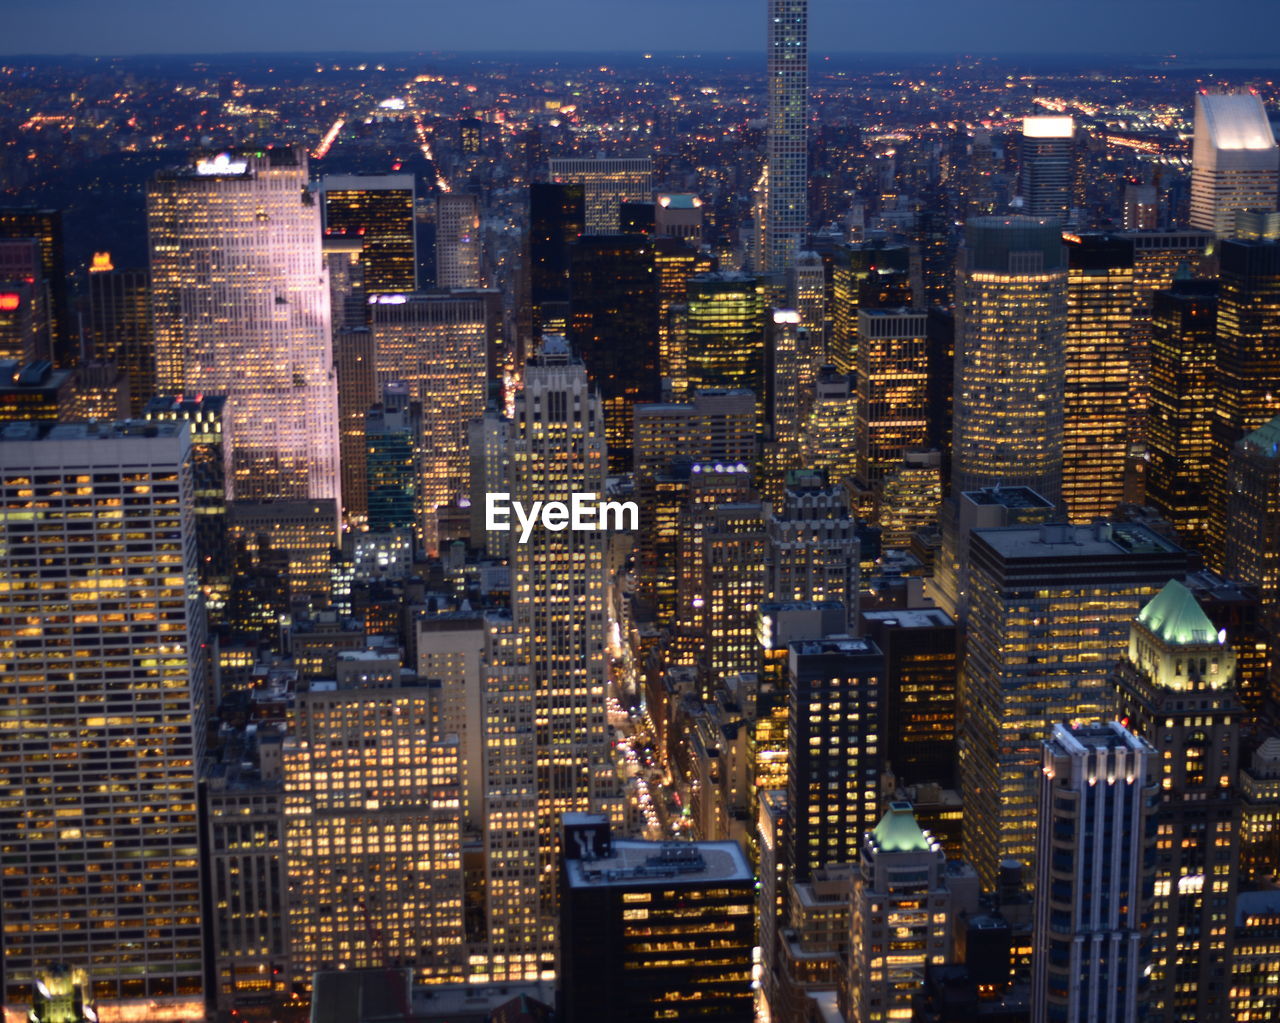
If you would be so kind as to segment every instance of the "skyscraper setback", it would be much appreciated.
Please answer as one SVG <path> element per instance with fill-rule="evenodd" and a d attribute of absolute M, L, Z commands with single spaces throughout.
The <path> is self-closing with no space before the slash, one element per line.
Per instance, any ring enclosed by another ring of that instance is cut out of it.
<path fill-rule="evenodd" d="M 1256 92 L 1202 93 L 1196 95 L 1190 226 L 1226 237 L 1233 235 L 1237 210 L 1275 210 L 1280 182 L 1280 153 L 1262 100 Z"/>
<path fill-rule="evenodd" d="M 808 223 L 808 0 L 768 0 L 768 83 L 767 197 L 765 232 L 765 272 L 785 273 L 804 246 Z"/>
<path fill-rule="evenodd" d="M 203 156 L 185 168 L 159 173 L 148 188 L 147 201 L 157 385 L 161 392 L 221 393 L 227 397 L 226 419 L 232 454 L 227 490 L 233 499 L 339 498 L 337 389 L 332 357 L 329 296 L 322 258 L 319 212 L 308 191 L 307 157 L 299 147 Z"/>

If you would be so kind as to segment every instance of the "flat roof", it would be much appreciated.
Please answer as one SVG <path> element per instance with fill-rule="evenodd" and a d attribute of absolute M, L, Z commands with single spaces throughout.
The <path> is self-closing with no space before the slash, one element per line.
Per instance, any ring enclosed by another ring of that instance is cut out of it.
<path fill-rule="evenodd" d="M 861 613 L 866 620 L 886 623 L 895 623 L 904 628 L 919 628 L 943 626 L 951 626 L 955 624 L 952 618 L 940 608 L 925 608 L 923 609 L 871 611 Z"/>
<path fill-rule="evenodd" d="M 753 874 L 740 845 L 733 841 L 667 843 L 616 839 L 612 843 L 613 856 L 594 860 L 568 860 L 565 865 L 570 886 L 577 888 L 600 887 L 630 887 L 674 884 L 696 884 L 714 881 L 752 882 Z M 683 869 L 697 857 L 701 858 L 701 869 Z M 674 867 L 675 862 L 681 862 L 681 870 Z M 682 862 L 685 856 L 689 858 L 688 864 Z M 566 823 L 573 823 L 566 814 Z"/>

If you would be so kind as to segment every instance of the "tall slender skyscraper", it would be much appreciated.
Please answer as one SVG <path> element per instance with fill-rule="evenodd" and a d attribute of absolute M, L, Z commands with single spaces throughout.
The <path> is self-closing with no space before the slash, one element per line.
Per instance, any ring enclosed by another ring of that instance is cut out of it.
<path fill-rule="evenodd" d="M 3 945 L 5 1007 L 24 1019 L 37 972 L 57 962 L 88 969 L 101 1007 L 155 1021 L 204 1018 L 197 775 L 206 735 L 205 622 L 197 578 L 197 543 L 190 440 L 184 423 L 42 425 L 18 421 L 0 431 L 0 505 L 5 513 L 0 535 L 0 616 L 22 627 L 8 627 L 0 640 L 6 692 L 0 727 L 0 837 L 7 866 L 0 880 L 0 906 L 6 929 Z"/>
<path fill-rule="evenodd" d="M 529 239 L 528 246 L 532 336 L 536 341 L 545 333 L 566 332 L 570 289 L 570 245 L 586 231 L 586 213 L 585 186 L 578 182 L 568 183 L 532 183 L 529 192 Z"/>
<path fill-rule="evenodd" d="M 1150 744 L 1114 722 L 1074 729 L 1059 723 L 1043 746 L 1042 772 L 1039 784 L 1038 873 L 1033 968 L 1033 1019 L 1049 1023 L 1088 1020 L 1092 1023 L 1139 1023 L 1147 1018 L 1148 975 L 1155 836 L 1154 808 L 1158 791 L 1159 754 Z"/>
<path fill-rule="evenodd" d="M 1145 606 L 1131 626 L 1127 656 L 1117 664 L 1113 677 L 1122 722 L 1158 750 L 1167 752 L 1159 767 L 1161 789 L 1155 819 L 1157 844 L 1153 919 L 1151 1019 L 1177 1023 L 1226 1020 L 1231 978 L 1227 958 L 1234 918 L 1241 809 L 1236 791 L 1240 726 L 1244 713 L 1237 691 L 1237 660 L 1224 631 L 1218 631 L 1190 589 L 1174 578 Z"/>
<path fill-rule="evenodd" d="M 1190 226 L 1230 237 L 1235 229 L 1235 212 L 1245 209 L 1271 211 L 1276 209 L 1280 176 L 1280 153 L 1261 97 L 1253 92 L 1203 93 L 1196 95 Z"/>
<path fill-rule="evenodd" d="M 1131 336 L 1135 298 L 1133 241 L 1121 236 L 1091 234 L 1068 236 L 1067 328 L 1065 334 L 1065 367 L 1063 469 L 1063 498 L 1070 520 L 1086 523 L 1097 517 L 1110 517 L 1124 498 L 1124 477 L 1129 438 L 1130 369 Z"/>
<path fill-rule="evenodd" d="M 90 358 L 113 360 L 126 374 L 129 384 L 130 414 L 137 415 L 155 393 L 155 349 L 153 345 L 149 280 L 145 269 L 113 268 L 108 255 L 106 266 L 91 267 L 88 277 Z"/>
<path fill-rule="evenodd" d="M 159 173 L 148 188 L 147 204 L 157 385 L 162 392 L 224 394 L 231 455 L 228 490 L 233 499 L 339 498 L 337 389 L 332 357 L 329 294 L 322 256 L 319 211 L 309 192 L 306 156 L 300 148 L 289 147 L 200 158 L 190 167 Z"/>
<path fill-rule="evenodd" d="M 422 505 L 424 542 L 429 550 L 435 550 L 439 509 L 469 494 L 469 458 L 468 423 L 485 413 L 487 366 L 494 320 L 493 291 L 469 288 L 457 292 L 378 296 L 371 308 L 375 369 L 379 387 L 398 379 L 409 385 L 411 397 L 422 405 Z"/>
<path fill-rule="evenodd" d="M 1019 195 L 1023 198 L 1025 214 L 1062 224 L 1066 221 L 1072 202 L 1075 173 L 1075 124 L 1071 116 L 1032 116 L 1024 118 L 1021 138 Z"/>
<path fill-rule="evenodd" d="M 1067 264 L 1059 228 L 1050 221 L 1028 217 L 977 218 L 968 222 L 958 285 L 954 422 L 953 492 L 996 486 L 1026 486 L 1058 505 L 1062 489 Z"/>
<path fill-rule="evenodd" d="M 808 0 L 768 0 L 768 94 L 769 104 L 767 184 L 767 205 L 765 229 L 765 272 L 782 273 L 792 265 L 803 248 L 808 228 Z"/>
<path fill-rule="evenodd" d="M 868 486 L 877 487 L 890 470 L 898 465 L 908 450 L 925 446 L 928 426 L 928 350 L 926 340 L 926 313 L 900 309 L 860 309 L 857 351 L 856 460 L 859 479 Z"/>
<path fill-rule="evenodd" d="M 436 246 L 436 285 L 441 288 L 475 288 L 481 285 L 481 248 L 479 199 L 473 194 L 459 192 L 442 194 L 437 201 Z"/>
<path fill-rule="evenodd" d="M 610 790 L 611 770 L 606 724 L 606 534 L 599 531 L 551 530 L 539 527 L 525 543 L 512 542 L 512 611 L 519 657 L 515 671 L 527 673 L 527 690 L 533 692 L 538 804 L 536 846 L 526 853 L 536 857 L 540 925 L 545 939 L 554 935 L 557 901 L 557 845 L 560 813 L 599 810 Z M 589 383 L 585 367 L 561 337 L 549 337 L 526 368 L 524 389 L 516 399 L 511 467 L 511 499 L 531 507 L 533 501 L 567 500 L 574 492 L 604 493 L 607 458 L 602 407 L 598 393 Z"/>

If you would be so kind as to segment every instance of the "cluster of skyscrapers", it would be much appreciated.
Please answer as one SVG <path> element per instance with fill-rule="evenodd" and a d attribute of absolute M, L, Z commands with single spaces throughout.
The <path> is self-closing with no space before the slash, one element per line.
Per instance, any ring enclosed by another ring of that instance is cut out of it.
<path fill-rule="evenodd" d="M 95 1021 L 568 1019 L 1118 1023 L 1262 1021 L 1280 1013 L 1280 348 L 1280 150 L 1262 98 L 1247 91 L 1196 94 L 1189 179 L 1180 208 L 1150 181 L 1117 180 L 1115 219 L 1101 224 L 1082 200 L 1088 134 L 1067 108 L 1029 114 L 1006 138 L 1015 172 L 999 189 L 990 133 L 977 129 L 946 178 L 946 216 L 904 218 L 886 201 L 878 227 L 820 225 L 810 216 L 808 0 L 767 0 L 767 122 L 757 144 L 760 173 L 739 244 L 716 246 L 711 211 L 696 192 L 667 186 L 653 152 L 552 155 L 516 183 L 316 170 L 335 139 L 203 151 L 146 183 L 146 268 L 96 255 L 72 301 L 56 210 L 0 208 L 0 654 L 9 694 L 0 709 L 0 976 L 6 1015 L 42 1023 Z M 514 252 L 496 240 L 492 213 L 518 185 L 521 231 Z M 636 512 L 582 525 L 549 505 L 583 499 Z M 460 144 L 464 169 L 484 144 L 478 128 Z M 494 499 L 540 521 L 495 520 Z"/>

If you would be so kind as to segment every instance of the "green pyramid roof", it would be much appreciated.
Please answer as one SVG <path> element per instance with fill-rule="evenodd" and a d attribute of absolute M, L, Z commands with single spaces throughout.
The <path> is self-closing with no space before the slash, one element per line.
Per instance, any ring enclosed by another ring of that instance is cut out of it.
<path fill-rule="evenodd" d="M 1280 416 L 1277 416 L 1253 432 L 1247 435 L 1239 442 L 1241 445 L 1252 446 L 1260 449 L 1274 457 L 1280 452 Z"/>
<path fill-rule="evenodd" d="M 872 833 L 876 845 L 881 851 L 892 852 L 928 852 L 931 847 L 929 841 L 916 820 L 911 803 L 905 802 L 894 802 L 889 805 L 889 809 Z"/>
<path fill-rule="evenodd" d="M 1137 620 L 1168 645 L 1178 646 L 1200 645 L 1217 641 L 1217 630 L 1192 593 L 1183 583 L 1175 579 L 1170 581 L 1139 613 Z"/>

